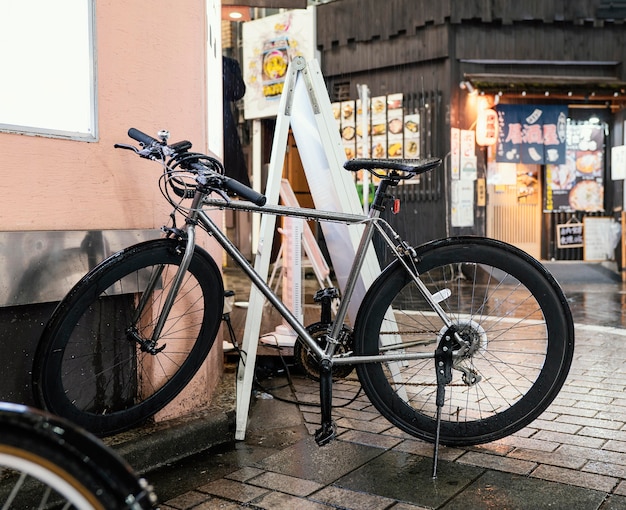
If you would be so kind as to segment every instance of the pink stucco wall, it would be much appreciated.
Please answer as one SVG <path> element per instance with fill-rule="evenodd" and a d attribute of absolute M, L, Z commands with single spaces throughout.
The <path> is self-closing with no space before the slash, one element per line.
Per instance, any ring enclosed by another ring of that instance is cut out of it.
<path fill-rule="evenodd" d="M 207 30 L 205 1 L 201 0 L 186 0 L 175 2 L 164 0 L 121 2 L 114 0 L 97 0 L 96 5 L 96 43 L 97 65 L 98 141 L 94 143 L 6 133 L 0 133 L 1 174 L 0 185 L 0 231 L 112 229 L 143 229 L 158 228 L 166 222 L 171 208 L 161 196 L 157 184 L 161 169 L 158 164 L 140 159 L 128 151 L 112 149 L 115 142 L 131 142 L 126 133 L 129 127 L 135 127 L 155 136 L 159 129 L 169 129 L 172 141 L 187 139 L 193 142 L 195 151 L 207 151 L 208 130 L 221 128 L 221 112 L 212 113 L 209 125 L 207 110 L 206 53 Z M 206 365 L 184 396 L 160 416 L 165 417 L 181 413 L 207 402 L 222 372 L 221 342 L 217 342 Z M 213 244 L 204 244 L 221 264 L 221 254 Z"/>

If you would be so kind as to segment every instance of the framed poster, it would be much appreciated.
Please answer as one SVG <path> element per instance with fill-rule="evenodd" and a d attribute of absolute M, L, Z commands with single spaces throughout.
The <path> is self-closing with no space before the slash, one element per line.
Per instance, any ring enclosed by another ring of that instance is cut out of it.
<path fill-rule="evenodd" d="M 244 113 L 246 119 L 256 119 L 276 116 L 289 64 L 297 56 L 303 56 L 307 62 L 316 57 L 315 42 L 315 23 L 314 10 L 310 7 L 306 9 L 291 10 L 244 23 L 242 27 L 243 35 L 243 61 L 241 65 L 244 79 L 247 89 L 244 98 Z"/>

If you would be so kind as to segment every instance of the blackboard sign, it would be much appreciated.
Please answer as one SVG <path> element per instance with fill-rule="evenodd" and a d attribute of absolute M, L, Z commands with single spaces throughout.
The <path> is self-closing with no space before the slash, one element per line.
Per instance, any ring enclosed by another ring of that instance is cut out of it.
<path fill-rule="evenodd" d="M 584 230 L 583 223 L 568 223 L 556 225 L 557 241 L 557 248 L 579 248 L 584 246 L 584 236 L 583 234 Z"/>

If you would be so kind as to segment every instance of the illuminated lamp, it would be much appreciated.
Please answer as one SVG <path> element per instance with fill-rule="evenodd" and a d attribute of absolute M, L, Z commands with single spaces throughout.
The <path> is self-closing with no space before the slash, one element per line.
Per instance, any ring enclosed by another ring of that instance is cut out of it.
<path fill-rule="evenodd" d="M 476 143 L 481 146 L 490 146 L 495 144 L 497 140 L 498 130 L 498 119 L 496 111 L 492 109 L 483 109 L 478 111 L 476 125 Z"/>

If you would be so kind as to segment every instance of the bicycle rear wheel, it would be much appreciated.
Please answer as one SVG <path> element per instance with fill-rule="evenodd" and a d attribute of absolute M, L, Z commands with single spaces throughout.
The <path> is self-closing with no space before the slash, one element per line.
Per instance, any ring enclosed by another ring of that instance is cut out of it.
<path fill-rule="evenodd" d="M 81 279 L 56 309 L 44 330 L 34 359 L 33 384 L 38 403 L 53 413 L 68 419 L 93 433 L 103 436 L 129 429 L 155 414 L 179 394 L 201 366 L 212 346 L 220 326 L 223 309 L 223 284 L 219 269 L 208 253 L 197 247 L 158 341 L 151 350 L 141 342 L 149 342 L 174 277 L 182 260 L 184 243 L 171 239 L 161 239 L 138 244 L 110 257 Z M 154 273 L 158 274 L 157 284 L 151 292 L 147 284 Z M 136 311 L 139 304 L 147 299 L 147 304 L 138 317 Z"/>
<path fill-rule="evenodd" d="M 561 289 L 551 276 L 539 263 L 517 248 L 494 240 L 467 237 L 441 240 L 417 248 L 417 269 L 423 282 L 435 296 L 463 339 L 469 342 L 469 352 L 455 360 L 452 371 L 453 379 L 446 387 L 440 434 L 440 444 L 461 446 L 493 441 L 521 429 L 541 414 L 554 399 L 565 381 L 573 357 L 574 335 L 572 316 Z M 396 260 L 375 281 L 363 301 L 355 326 L 355 354 L 374 355 L 383 351 L 395 353 L 433 353 L 448 328 L 426 302 L 405 268 Z M 433 442 L 436 434 L 436 398 L 437 386 L 434 358 L 418 360 L 362 364 L 357 367 L 359 379 L 372 404 L 392 423 L 413 436 Z"/>
<path fill-rule="evenodd" d="M 136 510 L 153 508 L 157 498 L 145 481 L 137 477 L 125 461 L 93 436 L 62 419 L 34 409 L 15 404 L 0 403 L 0 508 L 22 509 L 41 508 L 88 509 L 129 509 Z"/>

